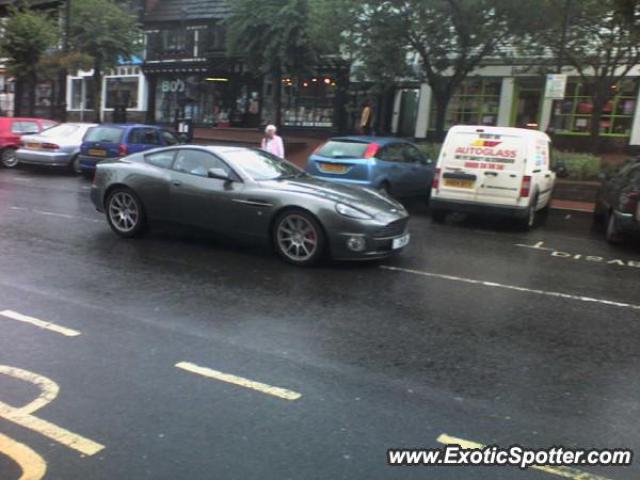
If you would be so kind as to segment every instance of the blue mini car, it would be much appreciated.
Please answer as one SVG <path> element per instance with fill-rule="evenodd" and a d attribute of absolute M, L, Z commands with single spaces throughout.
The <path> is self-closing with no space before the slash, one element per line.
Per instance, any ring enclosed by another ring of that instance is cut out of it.
<path fill-rule="evenodd" d="M 429 195 L 436 166 L 416 145 L 408 141 L 396 138 L 391 138 L 360 136 L 333 137 L 314 152 L 308 160 L 306 171 L 312 175 L 330 181 L 376 189 L 397 197 Z"/>
<path fill-rule="evenodd" d="M 88 130 L 83 139 L 78 158 L 81 172 L 86 173 L 94 172 L 96 164 L 102 160 L 118 158 L 154 148 L 179 144 L 180 140 L 175 134 L 164 128 L 158 126 L 138 124 L 102 124 Z"/>

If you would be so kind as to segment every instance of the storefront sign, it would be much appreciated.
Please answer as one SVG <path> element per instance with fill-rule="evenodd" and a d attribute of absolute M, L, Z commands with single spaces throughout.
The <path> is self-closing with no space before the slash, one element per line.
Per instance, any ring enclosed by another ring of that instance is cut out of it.
<path fill-rule="evenodd" d="M 177 79 L 173 80 L 166 80 L 162 81 L 161 85 L 161 89 L 163 93 L 183 93 L 185 90 L 185 82 L 181 79 Z"/>
<path fill-rule="evenodd" d="M 566 86 L 567 80 L 567 75 L 563 74 L 548 74 L 546 80 L 545 94 L 545 98 L 550 99 L 564 99 L 565 95 Z"/>

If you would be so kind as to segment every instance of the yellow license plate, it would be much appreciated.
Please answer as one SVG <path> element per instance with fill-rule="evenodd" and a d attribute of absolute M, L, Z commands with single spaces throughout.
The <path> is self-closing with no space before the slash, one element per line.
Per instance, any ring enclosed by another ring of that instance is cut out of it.
<path fill-rule="evenodd" d="M 473 188 L 475 183 L 473 180 L 453 179 L 445 179 L 444 181 L 444 185 L 448 187 L 460 188 L 467 189 L 471 189 Z"/>
<path fill-rule="evenodd" d="M 343 165 L 327 163 L 324 163 L 320 165 L 321 170 L 325 172 L 332 173 L 338 173 L 342 174 L 347 172 L 348 168 L 347 166 Z"/>
<path fill-rule="evenodd" d="M 35 150 L 41 149 L 41 144 L 35 143 L 26 143 L 26 148 L 30 149 Z"/>
<path fill-rule="evenodd" d="M 106 150 L 98 149 L 89 149 L 88 153 L 92 156 L 105 157 L 107 153 Z"/>

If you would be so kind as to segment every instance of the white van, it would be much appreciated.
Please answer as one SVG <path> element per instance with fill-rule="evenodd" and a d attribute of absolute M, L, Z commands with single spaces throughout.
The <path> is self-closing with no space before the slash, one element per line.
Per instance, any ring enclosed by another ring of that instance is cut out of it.
<path fill-rule="evenodd" d="M 526 228 L 530 228 L 535 224 L 536 213 L 550 204 L 552 191 L 555 183 L 555 174 L 550 168 L 551 140 L 545 133 L 528 129 L 482 126 L 454 126 L 449 130 L 439 156 L 431 192 L 431 202 L 432 218 L 436 221 L 443 221 L 448 212 L 463 212 L 513 216 Z"/>

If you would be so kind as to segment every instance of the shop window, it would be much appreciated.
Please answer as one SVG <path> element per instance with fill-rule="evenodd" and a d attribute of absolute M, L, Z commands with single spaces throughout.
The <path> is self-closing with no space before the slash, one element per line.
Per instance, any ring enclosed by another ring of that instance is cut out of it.
<path fill-rule="evenodd" d="M 201 46 L 200 51 L 203 52 L 217 52 L 225 50 L 226 46 L 226 31 L 223 25 L 214 25 L 209 27 L 205 30 L 201 31 L 199 38 L 199 42 Z"/>
<path fill-rule="evenodd" d="M 452 97 L 448 106 L 445 122 L 445 128 L 449 128 L 454 125 L 464 124 L 469 125 L 484 125 L 493 126 L 497 125 L 498 113 L 501 89 L 501 78 L 476 78 L 465 80 Z M 430 126 L 434 129 L 436 118 L 435 101 L 432 104 Z"/>
<path fill-rule="evenodd" d="M 299 79 L 287 78 L 282 79 L 282 121 L 285 126 L 308 127 L 333 127 L 337 86 L 335 79 L 330 76 L 320 76 Z"/>
<path fill-rule="evenodd" d="M 70 88 L 71 90 L 71 109 L 78 110 L 82 108 L 83 89 L 82 87 L 83 79 L 72 79 Z"/>
<path fill-rule="evenodd" d="M 71 80 L 70 90 L 70 110 L 93 110 L 93 87 L 94 83 L 93 78 L 87 77 L 82 78 L 75 78 Z"/>
<path fill-rule="evenodd" d="M 124 106 L 129 109 L 138 109 L 138 85 L 139 81 L 138 77 L 123 77 L 119 78 L 106 78 L 106 91 L 105 104 L 106 108 L 115 108 Z"/>
<path fill-rule="evenodd" d="M 568 82 L 565 99 L 554 102 L 553 115 L 551 125 L 555 133 L 569 135 L 589 135 L 591 128 L 591 116 L 594 109 L 588 87 L 576 81 Z M 604 136 L 614 136 L 629 137 L 631 132 L 633 117 L 636 105 L 638 84 L 637 80 L 626 79 L 617 85 L 611 85 L 613 95 L 612 99 L 605 104 L 600 125 L 600 134 Z"/>

